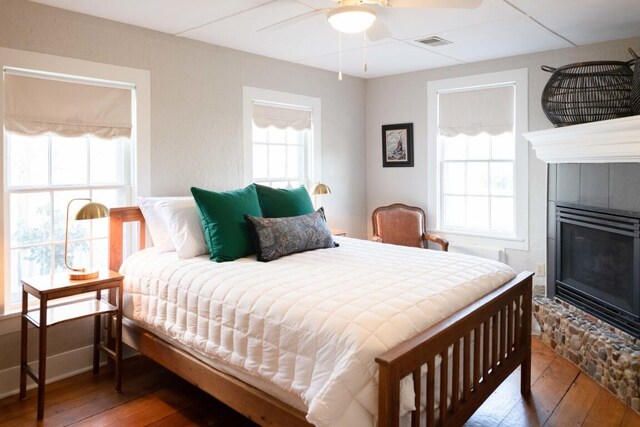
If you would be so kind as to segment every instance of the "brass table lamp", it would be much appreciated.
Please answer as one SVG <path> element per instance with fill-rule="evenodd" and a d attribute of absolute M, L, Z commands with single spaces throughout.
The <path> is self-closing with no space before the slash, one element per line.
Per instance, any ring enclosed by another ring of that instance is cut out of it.
<path fill-rule="evenodd" d="M 109 216 L 109 210 L 105 205 L 96 202 L 92 202 L 90 198 L 76 198 L 71 200 L 70 200 L 67 206 L 66 219 L 64 258 L 65 265 L 68 270 L 70 280 L 83 280 L 95 278 L 99 276 L 99 271 L 95 270 L 90 271 L 85 268 L 74 268 L 69 265 L 68 260 L 68 243 L 69 221 L 69 213 L 72 202 L 80 200 L 85 200 L 90 202 L 86 204 L 75 214 L 75 220 L 85 220 L 103 218 Z"/>
<path fill-rule="evenodd" d="M 318 182 L 312 187 L 311 194 L 314 198 L 314 208 L 318 209 L 317 204 L 317 196 L 328 195 L 326 194 L 331 194 L 331 190 L 328 185 Z"/>

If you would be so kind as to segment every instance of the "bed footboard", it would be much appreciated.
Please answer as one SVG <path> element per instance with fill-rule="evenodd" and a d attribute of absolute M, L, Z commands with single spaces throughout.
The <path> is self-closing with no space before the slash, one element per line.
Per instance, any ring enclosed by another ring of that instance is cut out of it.
<path fill-rule="evenodd" d="M 521 366 L 521 393 L 527 397 L 530 392 L 531 370 L 531 335 L 532 273 L 524 272 L 503 286 L 423 332 L 393 348 L 376 359 L 379 366 L 379 427 L 394 427 L 400 424 L 400 382 L 405 377 L 412 375 L 416 400 L 416 408 L 411 415 L 411 427 L 421 426 L 420 401 L 425 402 L 426 426 L 458 426 L 463 424 L 481 405 L 488 397 L 517 367 Z M 426 364 L 426 384 L 422 384 L 422 371 Z M 440 374 L 439 386 L 436 388 L 436 369 Z M 439 401 L 436 408 L 436 395 Z"/>

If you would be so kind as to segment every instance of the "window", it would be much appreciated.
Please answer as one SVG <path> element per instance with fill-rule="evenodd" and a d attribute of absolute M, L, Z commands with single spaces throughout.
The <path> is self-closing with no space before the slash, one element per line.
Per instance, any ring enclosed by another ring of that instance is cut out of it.
<path fill-rule="evenodd" d="M 9 222 L 10 304 L 20 303 L 21 297 L 20 278 L 65 271 L 64 250 L 67 204 L 73 198 L 90 198 L 109 207 L 131 205 L 130 152 L 130 138 L 106 140 L 90 136 L 67 138 L 50 133 L 38 136 L 27 136 L 6 132 L 7 174 L 7 190 L 9 209 Z M 73 221 L 74 213 L 87 202 L 77 201 L 70 204 L 69 244 L 68 259 L 70 265 L 78 267 L 89 266 L 104 269 L 108 268 L 108 218 L 86 221 Z"/>
<path fill-rule="evenodd" d="M 430 207 L 430 224 L 436 224 L 439 233 L 446 235 L 455 242 L 469 243 L 517 249 L 527 249 L 528 198 L 527 177 L 527 144 L 520 135 L 527 130 L 526 69 L 507 72 L 429 82 L 429 149 L 430 159 L 429 193 Z"/>
<path fill-rule="evenodd" d="M 245 88 L 244 112 L 245 130 L 245 181 L 249 183 L 254 182 L 278 188 L 290 188 L 303 185 L 308 189 L 316 181 L 320 181 L 320 133 L 318 123 L 320 123 L 320 99 L 253 88 Z"/>
<path fill-rule="evenodd" d="M 0 119 L 0 131 L 2 138 L 2 176 L 5 202 L 0 212 L 3 240 L 0 260 L 3 276 L 0 282 L 0 316 L 19 310 L 21 277 L 63 270 L 66 208 L 72 198 L 90 198 L 111 207 L 131 204 L 138 194 L 144 195 L 149 193 L 149 142 L 150 80 L 148 71 L 10 49 L 0 48 L 0 97 L 4 106 Z M 74 213 L 87 201 L 78 201 L 71 204 L 69 231 L 69 261 L 72 266 L 105 268 L 108 262 L 108 219 L 74 222 Z M 93 108 L 92 99 L 99 99 L 109 103 L 108 114 L 99 114 L 101 120 L 86 122 Z M 24 115 L 35 111 L 48 113 L 48 120 L 34 120 Z M 59 91 L 60 85 L 73 85 L 73 91 Z M 113 102 L 121 106 L 124 98 L 128 109 L 115 108 Z M 34 105 L 48 99 L 48 108 Z M 104 120 L 118 122 L 106 127 Z M 113 96 L 113 88 L 120 89 L 119 94 Z M 64 116 L 72 118 L 67 121 L 58 120 Z M 37 80 L 35 86 L 27 81 Z M 45 86 L 55 91 L 48 93 Z"/>

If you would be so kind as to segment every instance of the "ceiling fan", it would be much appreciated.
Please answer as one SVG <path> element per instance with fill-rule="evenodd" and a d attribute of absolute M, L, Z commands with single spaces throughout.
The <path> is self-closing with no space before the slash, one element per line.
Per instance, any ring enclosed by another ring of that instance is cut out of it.
<path fill-rule="evenodd" d="M 355 33 L 367 31 L 366 35 L 373 42 L 391 36 L 391 32 L 377 17 L 376 7 L 385 8 L 463 8 L 470 9 L 478 7 L 484 0 L 333 0 L 337 3 L 337 7 L 316 9 L 262 28 L 258 31 L 268 30 L 273 31 L 320 14 L 326 14 L 328 21 L 334 29 L 342 33 Z"/>

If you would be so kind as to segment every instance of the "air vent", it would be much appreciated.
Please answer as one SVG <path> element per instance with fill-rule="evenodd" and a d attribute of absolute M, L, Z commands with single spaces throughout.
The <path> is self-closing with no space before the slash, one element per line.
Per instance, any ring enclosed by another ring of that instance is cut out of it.
<path fill-rule="evenodd" d="M 415 41 L 431 47 L 437 47 L 452 44 L 452 42 L 441 38 L 436 36 L 432 36 L 424 39 L 418 40 Z"/>

